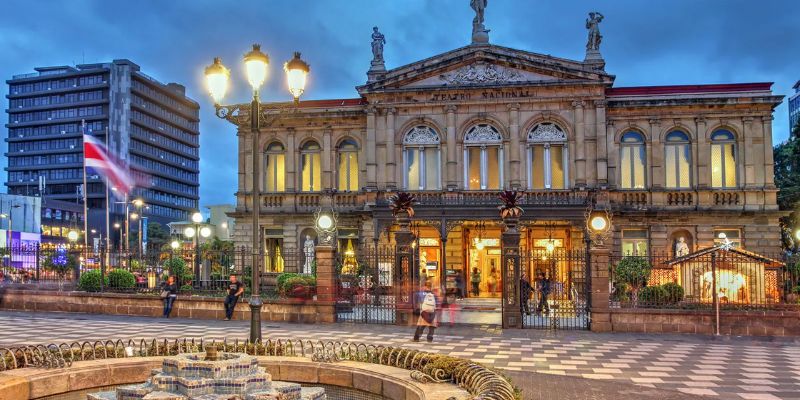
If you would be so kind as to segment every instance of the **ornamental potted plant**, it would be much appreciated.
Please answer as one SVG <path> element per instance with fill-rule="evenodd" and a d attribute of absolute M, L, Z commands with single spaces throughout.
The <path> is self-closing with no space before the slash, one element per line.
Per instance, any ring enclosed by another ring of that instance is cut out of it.
<path fill-rule="evenodd" d="M 406 192 L 398 192 L 389 198 L 389 207 L 391 208 L 393 216 L 397 217 L 406 214 L 411 219 L 414 215 L 413 205 L 417 202 L 416 195 Z"/>
<path fill-rule="evenodd" d="M 498 207 L 502 219 L 517 219 L 524 213 L 523 209 L 518 205 L 521 200 L 524 192 L 512 190 L 505 190 L 500 193 L 499 198 L 503 204 Z"/>

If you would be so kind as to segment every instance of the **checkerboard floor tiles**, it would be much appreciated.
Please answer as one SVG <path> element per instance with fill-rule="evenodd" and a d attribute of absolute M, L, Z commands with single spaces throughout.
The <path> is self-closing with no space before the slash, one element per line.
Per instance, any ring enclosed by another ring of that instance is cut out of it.
<path fill-rule="evenodd" d="M 800 399 L 800 342 L 759 340 L 751 338 L 728 338 L 718 339 L 689 336 L 658 335 L 597 334 L 579 331 L 500 330 L 491 326 L 460 326 L 439 328 L 433 344 L 411 342 L 412 328 L 374 325 L 347 324 L 307 325 L 264 322 L 262 326 L 264 337 L 351 341 L 414 348 L 467 358 L 491 366 L 512 371 L 522 371 L 632 384 L 644 387 L 676 391 L 691 397 L 707 396 L 724 399 Z M 249 321 L 217 321 L 55 313 L 0 312 L 0 347 L 12 345 L 76 341 L 92 339 L 144 339 L 185 337 L 215 339 L 245 339 L 248 335 Z"/>

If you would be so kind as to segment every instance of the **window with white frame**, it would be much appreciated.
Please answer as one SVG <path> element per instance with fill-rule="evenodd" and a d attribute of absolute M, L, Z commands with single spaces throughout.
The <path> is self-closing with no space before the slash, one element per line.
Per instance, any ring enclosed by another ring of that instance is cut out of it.
<path fill-rule="evenodd" d="M 724 129 L 719 129 L 712 134 L 711 139 L 711 159 L 712 187 L 717 188 L 733 188 L 737 187 L 736 143 L 734 133 Z"/>
<path fill-rule="evenodd" d="M 358 191 L 358 175 L 359 171 L 358 160 L 358 147 L 355 141 L 351 139 L 346 139 L 341 142 L 338 147 L 338 190 L 347 192 L 350 191 Z"/>
<path fill-rule="evenodd" d="M 285 150 L 282 144 L 274 142 L 267 146 L 264 159 L 265 167 L 265 185 L 264 190 L 267 192 L 283 192 L 285 189 Z"/>
<path fill-rule="evenodd" d="M 440 190 L 440 145 L 441 141 L 438 132 L 427 126 L 421 125 L 413 128 L 406 133 L 403 140 L 404 187 L 408 190 Z"/>
<path fill-rule="evenodd" d="M 623 256 L 647 256 L 648 252 L 648 233 L 646 229 L 624 229 L 622 232 L 622 237 L 621 248 Z"/>
<path fill-rule="evenodd" d="M 679 130 L 675 130 L 666 135 L 665 142 L 665 162 L 666 184 L 667 188 L 683 189 L 691 187 L 691 158 L 690 141 L 687 134 Z"/>
<path fill-rule="evenodd" d="M 567 139 L 565 132 L 559 127 L 552 123 L 540 123 L 533 127 L 529 132 L 527 136 L 528 150 L 527 155 L 528 187 L 532 189 L 564 189 L 568 187 L 568 162 Z"/>
<path fill-rule="evenodd" d="M 646 184 L 645 175 L 646 157 L 644 137 L 639 133 L 634 131 L 630 131 L 623 134 L 620 145 L 620 187 L 623 189 L 644 189 Z"/>
<path fill-rule="evenodd" d="M 464 138 L 464 187 L 468 190 L 497 190 L 502 187 L 503 177 L 503 163 L 502 136 L 496 128 L 487 124 L 478 124 L 469 129 Z"/>
<path fill-rule="evenodd" d="M 741 232 L 739 229 L 725 228 L 717 228 L 713 230 L 714 236 L 713 243 L 717 246 L 721 246 L 729 243 L 732 247 L 742 247 L 742 243 Z"/>
<path fill-rule="evenodd" d="M 321 148 L 317 142 L 313 141 L 307 141 L 301 148 L 300 166 L 301 174 L 300 191 L 305 192 L 317 192 L 321 190 Z"/>

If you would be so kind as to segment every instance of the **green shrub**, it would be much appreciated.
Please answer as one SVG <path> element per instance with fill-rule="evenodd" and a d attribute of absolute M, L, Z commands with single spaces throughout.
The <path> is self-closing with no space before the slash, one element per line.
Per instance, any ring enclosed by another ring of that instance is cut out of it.
<path fill-rule="evenodd" d="M 795 285 L 793 292 L 796 294 L 800 294 L 800 285 L 796 286 Z"/>
<path fill-rule="evenodd" d="M 188 285 L 182 285 L 179 290 L 182 292 L 191 292 L 193 289 L 192 285 Z"/>
<path fill-rule="evenodd" d="M 100 291 L 101 285 L 101 275 L 99 270 L 91 270 L 85 272 L 81 274 L 79 279 L 78 286 L 79 290 L 90 292 L 96 292 Z M 103 282 L 106 287 L 108 284 L 108 277 L 105 277 Z"/>
<path fill-rule="evenodd" d="M 169 271 L 170 276 L 176 277 L 177 282 L 179 285 L 186 284 L 194 279 L 194 276 L 189 268 L 187 268 L 186 262 L 181 258 L 173 257 L 165 261 L 164 268 Z"/>
<path fill-rule="evenodd" d="M 648 279 L 649 279 L 652 268 L 646 257 L 628 256 L 621 259 L 614 269 L 614 277 L 616 282 L 624 283 L 629 286 L 632 296 L 632 301 L 636 304 L 638 300 L 638 293 L 641 288 L 646 285 Z"/>
<path fill-rule="evenodd" d="M 287 296 L 292 295 L 296 291 L 298 287 L 303 287 L 313 291 L 316 287 L 316 278 L 312 276 L 294 274 L 294 276 L 286 277 L 278 286 L 280 294 Z"/>
<path fill-rule="evenodd" d="M 136 280 L 133 274 L 127 270 L 119 269 L 114 269 L 108 273 L 107 279 L 109 283 L 109 288 L 122 289 L 130 289 L 134 288 L 136 284 Z"/>
<path fill-rule="evenodd" d="M 660 285 L 655 286 L 647 286 L 639 290 L 638 297 L 638 305 L 642 307 L 657 307 L 665 304 L 669 295 L 666 289 Z"/>
<path fill-rule="evenodd" d="M 276 276 L 276 286 L 279 292 L 283 293 L 283 289 L 287 281 L 287 280 L 300 276 L 299 274 L 295 273 L 282 273 Z"/>
<path fill-rule="evenodd" d="M 665 290 L 667 294 L 666 300 L 667 304 L 676 304 L 682 301 L 684 296 L 684 290 L 679 284 L 672 282 L 661 285 Z"/>

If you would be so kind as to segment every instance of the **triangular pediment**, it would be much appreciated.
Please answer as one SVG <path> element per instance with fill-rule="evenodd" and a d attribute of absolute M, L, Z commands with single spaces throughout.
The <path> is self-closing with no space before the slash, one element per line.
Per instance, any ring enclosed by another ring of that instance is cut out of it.
<path fill-rule="evenodd" d="M 408 90 L 416 90 L 428 88 L 456 88 L 533 85 L 560 83 L 612 84 L 614 77 L 603 70 L 601 64 L 568 60 L 540 54 L 491 45 L 483 46 L 468 46 L 387 71 L 371 82 L 357 88 L 362 95 L 385 91 Z"/>

